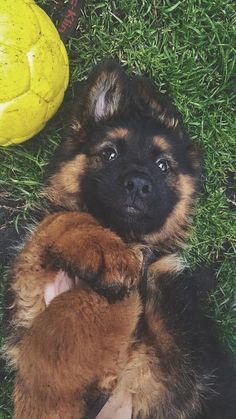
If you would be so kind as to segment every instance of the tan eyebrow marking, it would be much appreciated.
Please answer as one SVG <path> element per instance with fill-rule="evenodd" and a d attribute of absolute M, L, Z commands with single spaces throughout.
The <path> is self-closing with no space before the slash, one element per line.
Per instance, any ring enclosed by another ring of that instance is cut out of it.
<path fill-rule="evenodd" d="M 161 149 L 161 151 L 170 151 L 170 146 L 167 141 L 166 141 L 164 137 L 157 135 L 158 136 L 154 136 L 153 140 L 153 144 L 157 147 Z"/>
<path fill-rule="evenodd" d="M 122 139 L 127 137 L 128 135 L 128 131 L 129 133 L 128 129 L 121 127 L 117 127 L 119 128 L 116 128 L 108 132 L 108 138 L 113 139 L 118 138 L 122 138 Z"/>

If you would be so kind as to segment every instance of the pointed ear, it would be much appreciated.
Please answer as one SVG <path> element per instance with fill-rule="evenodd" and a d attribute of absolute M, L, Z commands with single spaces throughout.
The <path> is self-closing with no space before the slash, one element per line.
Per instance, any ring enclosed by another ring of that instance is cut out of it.
<path fill-rule="evenodd" d="M 112 60 L 107 60 L 98 65 L 88 79 L 84 89 L 82 97 L 80 101 L 80 114 L 79 119 L 82 125 L 86 124 L 92 121 L 96 122 L 109 119 L 118 114 L 122 109 L 125 98 L 125 90 L 127 82 L 127 77 L 124 71 L 119 64 Z"/>
<path fill-rule="evenodd" d="M 135 105 L 143 115 L 156 119 L 162 123 L 168 128 L 172 129 L 176 129 L 180 125 L 182 121 L 180 116 L 173 106 L 168 96 L 157 92 L 154 84 L 147 79 L 143 77 L 135 76 L 132 82 L 133 87 L 132 92 L 133 101 L 135 102 Z"/>

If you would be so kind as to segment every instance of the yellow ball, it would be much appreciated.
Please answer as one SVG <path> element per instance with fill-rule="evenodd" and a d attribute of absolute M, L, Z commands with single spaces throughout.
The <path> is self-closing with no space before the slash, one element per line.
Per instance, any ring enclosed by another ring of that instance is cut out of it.
<path fill-rule="evenodd" d="M 69 72 L 68 57 L 64 46 L 54 25 L 46 13 L 31 0 L 0 0 L 0 145 L 5 146 L 22 142 L 30 138 L 40 131 L 57 110 L 63 99 L 65 90 L 68 84 Z"/>

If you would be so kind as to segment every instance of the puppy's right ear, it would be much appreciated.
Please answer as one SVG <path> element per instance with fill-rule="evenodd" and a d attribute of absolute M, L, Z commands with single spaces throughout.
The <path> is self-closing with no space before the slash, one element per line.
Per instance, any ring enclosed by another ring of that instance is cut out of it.
<path fill-rule="evenodd" d="M 121 66 L 116 62 L 112 60 L 106 60 L 97 65 L 85 84 L 80 98 L 78 98 L 79 105 L 78 112 L 78 120 L 82 126 L 87 125 L 92 122 L 96 122 L 110 119 L 120 113 L 123 109 L 125 98 L 125 92 L 127 84 L 127 77 Z"/>

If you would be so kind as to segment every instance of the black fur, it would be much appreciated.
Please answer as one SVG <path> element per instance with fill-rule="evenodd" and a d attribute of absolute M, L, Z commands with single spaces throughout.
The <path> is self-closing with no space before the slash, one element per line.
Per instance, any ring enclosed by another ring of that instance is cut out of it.
<path fill-rule="evenodd" d="M 201 275 L 202 271 L 193 274 L 187 269 L 178 276 L 166 275 L 156 278 L 156 289 L 147 291 L 147 300 L 153 305 L 153 309 L 157 316 L 164 319 L 165 326 L 174 340 L 176 347 L 175 351 L 164 354 L 158 344 L 158 337 L 152 337 L 155 342 L 157 356 L 162 370 L 166 378 L 166 383 L 172 398 L 171 404 L 167 403 L 165 412 L 160 416 L 159 405 L 148 419 L 161 418 L 171 419 L 182 417 L 180 412 L 188 419 L 235 419 L 236 415 L 236 364 L 216 337 L 217 333 L 214 322 L 207 318 L 201 307 L 201 300 L 202 294 L 199 295 L 199 285 L 205 279 L 210 289 L 214 278 L 208 273 L 204 279 Z M 191 399 L 196 391 L 198 393 L 199 403 L 196 410 L 189 408 Z M 152 332 L 148 328 L 148 321 L 146 321 L 146 334 L 151 336 Z"/>

